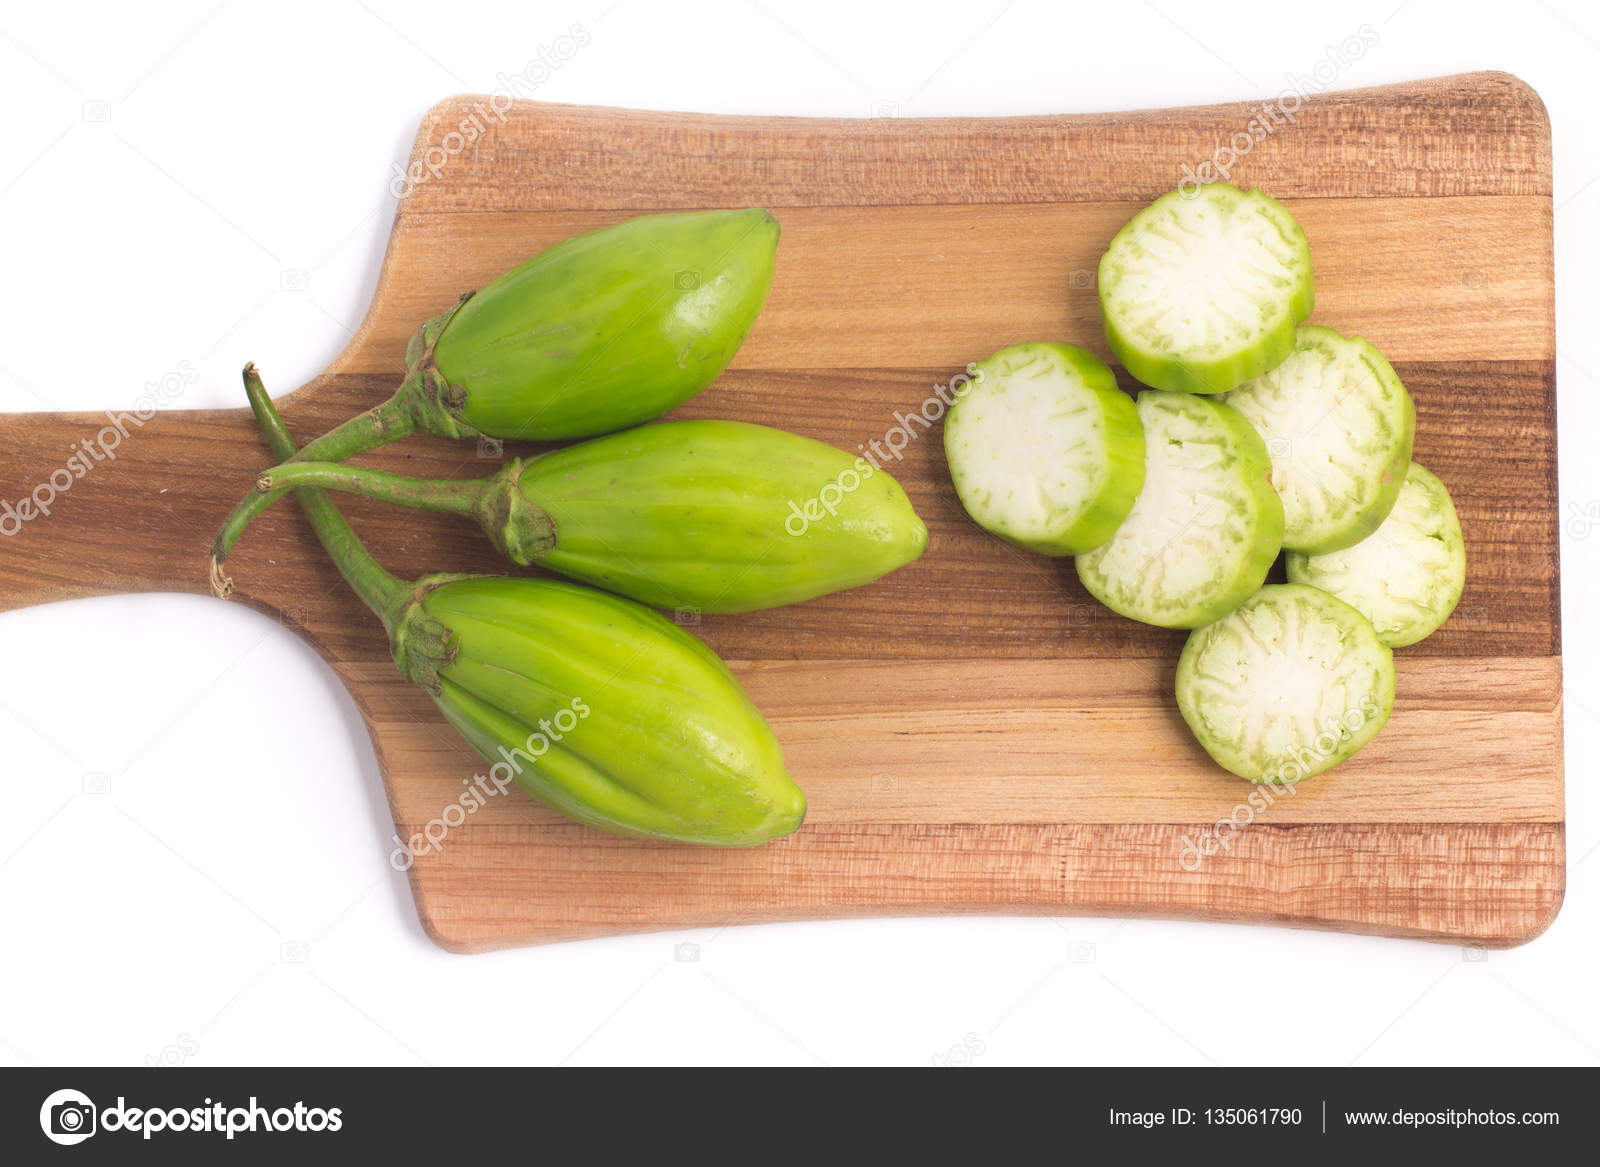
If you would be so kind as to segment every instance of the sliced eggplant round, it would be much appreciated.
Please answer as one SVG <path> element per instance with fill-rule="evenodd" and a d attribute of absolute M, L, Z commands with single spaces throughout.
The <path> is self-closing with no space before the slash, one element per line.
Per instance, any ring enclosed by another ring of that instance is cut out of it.
<path fill-rule="evenodd" d="M 1223 182 L 1168 193 L 1137 214 L 1114 238 L 1098 267 L 1098 291 L 1107 342 L 1119 361 L 1142 383 L 1165 390 L 1209 394 L 1223 393 L 1274 368 L 1294 349 L 1296 324 L 1310 316 L 1314 301 L 1311 258 L 1306 235 L 1283 205 L 1257 189 L 1245 192 Z"/>
<path fill-rule="evenodd" d="M 951 409 L 945 423 L 944 444 L 955 489 L 968 514 L 984 529 L 1023 548 L 1055 556 L 1082 554 L 1106 542 L 1128 515 L 1144 481 L 1144 437 L 1134 401 L 1119 389 L 1111 370 L 1088 350 L 1065 344 L 1031 343 L 1007 348 L 976 366 L 974 379 Z"/>
<path fill-rule="evenodd" d="M 1466 559 L 1462 530 L 1448 490 L 1436 476 L 1415 462 L 1410 464 L 1394 508 L 1374 533 L 1350 548 L 1322 555 L 1286 555 L 1288 579 L 1321 588 L 1355 607 L 1371 621 L 1379 638 L 1391 648 L 1417 643 L 1442 625 L 1458 604 L 1465 584 Z"/>
<path fill-rule="evenodd" d="M 1294 583 L 1264 587 L 1226 618 L 1191 633 L 1179 660 L 1175 692 L 1182 716 L 1206 752 L 1225 770 L 1255 782 L 1286 784 L 1326 771 L 1351 757 L 1383 728 L 1394 708 L 1395 676 L 1392 652 L 1378 638 L 1370 622 L 1353 607 L 1315 587 Z"/>
<path fill-rule="evenodd" d="M 1276 368 L 1228 393 L 1223 399 L 1242 412 L 1265 441 L 1272 464 L 1272 481 L 1285 510 L 1284 547 L 1308 554 L 1321 554 L 1353 546 L 1377 529 L 1395 503 L 1411 459 L 1416 417 L 1409 393 L 1382 354 L 1361 336 L 1345 337 L 1329 327 L 1301 325 L 1293 352 Z"/>
<path fill-rule="evenodd" d="M 1166 627 L 1195 628 L 1221 619 L 1260 588 L 1281 546 L 1284 510 L 1269 481 L 1270 465 L 1264 443 L 1236 409 L 1208 397 L 1151 390 L 1140 393 L 1137 405 L 1145 436 L 1145 482 L 1131 513 L 1106 544 L 1076 559 L 1078 575 L 1089 592 L 1113 610 L 1135 620 Z"/>

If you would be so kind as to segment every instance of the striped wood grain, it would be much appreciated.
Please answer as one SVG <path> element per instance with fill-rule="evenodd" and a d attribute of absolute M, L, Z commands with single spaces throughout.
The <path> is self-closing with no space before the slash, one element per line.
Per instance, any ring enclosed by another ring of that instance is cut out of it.
<path fill-rule="evenodd" d="M 1471 568 L 1462 607 L 1439 634 L 1399 655 L 1399 703 L 1392 724 L 1356 761 L 1278 801 L 1192 870 L 1185 849 L 1250 793 L 1201 756 L 1173 711 L 1169 684 L 1182 635 L 1132 624 L 1092 604 L 1066 564 L 1024 555 L 980 534 L 962 515 L 945 472 L 936 429 L 907 443 L 895 471 L 932 531 L 925 558 L 876 585 L 775 612 L 703 619 L 695 630 L 729 659 L 776 728 L 813 811 L 798 835 L 752 852 L 725 852 L 621 840 L 563 823 L 519 795 L 491 801 L 410 872 L 424 926 L 447 948 L 472 950 L 642 929 L 831 916 L 953 912 L 1157 914 L 1513 944 L 1538 934 L 1560 906 L 1564 871 L 1549 128 L 1537 95 L 1506 74 L 1473 74 L 1314 98 L 1243 159 L 1232 177 L 1283 198 L 1308 230 L 1317 272 L 1317 321 L 1371 337 L 1394 361 L 1418 402 L 1418 457 L 1450 485 L 1461 512 Z M 288 422 L 305 437 L 387 395 L 415 323 L 537 248 L 573 232 L 650 210 L 764 204 L 784 225 L 775 292 L 732 371 L 677 415 L 761 420 L 853 449 L 885 436 L 964 363 L 1021 339 L 1068 339 L 1103 351 L 1089 273 L 1116 227 L 1254 116 L 1247 106 L 1036 118 L 838 121 L 711 117 L 521 104 L 402 201 L 368 321 L 332 368 L 283 402 Z M 49 517 L 0 542 L 0 607 L 137 590 L 205 591 L 204 548 L 265 457 L 244 412 L 168 412 L 132 429 L 117 458 L 73 485 Z M 434 818 L 481 765 L 391 668 L 380 629 L 340 584 L 293 507 L 279 507 L 254 527 L 231 563 L 242 600 L 277 614 L 333 662 L 367 718 L 402 838 Z M 396 571 L 500 569 L 477 534 L 445 519 L 352 502 L 346 507 L 379 556 Z M 106 421 L 92 415 L 0 415 L 0 498 L 19 499 Z M 421 438 L 362 459 L 412 473 L 468 476 L 488 469 L 470 445 Z M 414 156 L 441 144 L 482 99 L 451 98 L 424 119 Z"/>

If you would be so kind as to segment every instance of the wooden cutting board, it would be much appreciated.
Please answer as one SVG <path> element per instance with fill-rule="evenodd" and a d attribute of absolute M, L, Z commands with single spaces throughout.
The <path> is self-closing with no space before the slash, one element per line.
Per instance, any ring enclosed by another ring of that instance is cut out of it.
<path fill-rule="evenodd" d="M 1026 555 L 984 535 L 963 516 L 946 473 L 938 429 L 913 418 L 937 383 L 1002 346 L 1029 340 L 1076 341 L 1104 354 L 1092 273 L 1114 230 L 1258 116 L 1246 105 L 1088 116 L 866 121 L 717 117 L 519 103 L 501 121 L 484 98 L 450 98 L 427 114 L 413 152 L 425 178 L 401 201 L 378 289 L 362 330 L 328 371 L 281 402 L 302 440 L 388 395 L 415 324 L 528 255 L 573 233 L 659 210 L 766 205 L 784 228 L 772 297 L 731 371 L 676 416 L 738 418 L 780 426 L 849 449 L 910 434 L 895 472 L 932 532 L 926 556 L 878 584 L 788 609 L 698 620 L 694 630 L 726 657 L 773 724 L 812 810 L 799 834 L 738 853 L 624 840 L 565 823 L 515 791 L 479 809 L 410 870 L 420 916 L 440 945 L 464 951 L 641 930 L 794 919 L 950 912 L 1141 915 L 1255 921 L 1510 946 L 1539 934 L 1560 907 L 1564 878 L 1550 131 L 1538 95 L 1507 74 L 1484 73 L 1315 97 L 1238 160 L 1231 177 L 1283 199 L 1309 234 L 1317 276 L 1317 322 L 1370 337 L 1391 359 L 1417 400 L 1417 457 L 1451 487 L 1466 531 L 1470 575 L 1460 609 L 1435 637 L 1398 653 L 1399 699 L 1391 724 L 1357 759 L 1260 811 L 1244 801 L 1252 788 L 1213 766 L 1184 729 L 1170 694 L 1182 634 L 1129 623 L 1090 601 L 1067 562 Z M 219 521 L 268 459 L 245 411 L 162 412 L 15 536 L 0 540 L 0 607 L 112 592 L 206 590 L 206 547 Z M 402 840 L 438 816 L 482 765 L 392 667 L 380 627 L 339 582 L 297 509 L 285 504 L 255 526 L 230 564 L 241 601 L 279 614 L 334 665 L 367 717 Z M 348 499 L 346 510 L 391 570 L 502 570 L 474 528 Z M 0 498 L 19 500 L 106 422 L 102 415 L 0 416 Z M 468 477 L 494 468 L 473 444 L 415 438 L 362 460 L 415 474 Z M 1199 860 L 1184 848 L 1230 817 L 1244 823 L 1218 853 Z M 273 352 L 252 355 L 272 385 Z"/>

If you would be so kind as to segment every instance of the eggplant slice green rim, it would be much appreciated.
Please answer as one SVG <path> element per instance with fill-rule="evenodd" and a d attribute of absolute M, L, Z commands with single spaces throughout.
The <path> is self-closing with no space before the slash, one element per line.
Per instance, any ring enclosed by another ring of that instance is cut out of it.
<path fill-rule="evenodd" d="M 1286 785 L 1324 772 L 1346 761 L 1378 734 L 1392 714 L 1395 692 L 1394 656 L 1360 612 L 1324 591 L 1302 584 L 1268 585 L 1222 620 L 1191 632 L 1180 657 L 1174 685 L 1180 713 L 1200 744 L 1223 769 L 1254 782 Z"/>
<path fill-rule="evenodd" d="M 953 482 L 965 511 L 983 529 L 1024 549 L 1057 556 L 1082 554 L 1106 542 L 1128 515 L 1144 482 L 1144 432 L 1134 402 L 1118 388 L 1113 372 L 1089 351 L 1066 344 L 1033 343 L 1008 347 L 975 366 L 973 378 L 951 408 L 944 425 L 944 447 Z"/>

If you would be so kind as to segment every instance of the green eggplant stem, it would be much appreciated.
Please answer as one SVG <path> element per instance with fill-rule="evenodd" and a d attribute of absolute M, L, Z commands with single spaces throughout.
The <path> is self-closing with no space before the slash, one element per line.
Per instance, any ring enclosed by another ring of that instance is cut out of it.
<path fill-rule="evenodd" d="M 257 479 L 257 489 L 274 502 L 292 489 L 314 487 L 361 494 L 380 501 L 406 507 L 469 516 L 476 513 L 490 489 L 490 480 L 433 480 L 419 479 L 379 470 L 351 467 L 338 463 L 314 461 L 289 461 L 264 473 Z"/>
<path fill-rule="evenodd" d="M 451 577 L 439 576 L 413 582 L 401 580 L 385 570 L 369 553 L 343 515 L 322 490 L 308 487 L 299 489 L 296 494 L 322 544 L 352 589 L 384 624 L 397 665 L 405 677 L 435 693 L 439 688 L 438 671 L 455 658 L 456 650 L 450 633 L 441 623 L 424 612 L 420 599 L 430 588 Z M 296 452 L 295 442 L 284 424 L 252 363 L 244 368 L 243 380 L 250 405 L 275 457 L 290 460 Z M 212 560 L 212 585 L 219 597 L 225 598 L 232 586 L 215 558 Z"/>
<path fill-rule="evenodd" d="M 398 392 L 390 399 L 342 423 L 298 450 L 292 457 L 296 460 L 319 461 L 342 461 L 354 455 L 409 435 L 416 429 L 414 415 L 406 394 Z"/>
<path fill-rule="evenodd" d="M 319 538 L 340 571 L 360 597 L 391 629 L 400 610 L 409 598 L 412 587 L 390 574 L 370 555 L 340 511 L 322 491 L 307 489 L 297 495 Z M 252 362 L 243 371 L 244 385 L 253 411 L 275 457 L 289 459 L 295 456 L 296 446 Z M 213 583 L 220 575 L 220 559 L 213 558 Z M 231 580 L 221 594 L 231 590 Z"/>
<path fill-rule="evenodd" d="M 406 403 L 398 393 L 388 401 L 343 423 L 282 460 L 340 461 L 412 433 L 416 426 Z M 213 545 L 212 554 L 219 571 L 246 526 L 269 506 L 273 500 L 256 490 L 240 502 L 226 520 Z M 253 364 L 247 367 L 246 382 L 248 386 Z"/>
<path fill-rule="evenodd" d="M 410 508 L 475 518 L 504 556 L 523 567 L 538 561 L 554 547 L 556 539 L 554 519 L 522 494 L 520 480 L 525 462 L 512 458 L 501 471 L 482 480 L 428 480 L 336 463 L 290 460 L 263 473 L 257 480 L 257 492 L 270 504 L 293 490 L 309 488 L 339 490 Z M 217 537 L 213 550 L 218 565 L 226 559 L 250 518 L 242 507 L 231 515 Z"/>
<path fill-rule="evenodd" d="M 359 494 L 408 507 L 438 510 L 456 514 L 476 515 L 486 488 L 481 482 L 456 482 L 432 484 L 382 471 L 349 467 L 335 462 L 288 460 L 257 477 L 257 493 L 234 509 L 225 522 L 213 543 L 213 558 L 220 568 L 254 516 L 292 490 L 308 488 L 334 489 Z"/>
<path fill-rule="evenodd" d="M 346 421 L 298 450 L 290 439 L 280 461 L 339 462 L 421 430 L 449 437 L 468 437 L 478 432 L 457 422 L 455 415 L 465 400 L 465 389 L 446 383 L 435 366 L 435 348 L 447 325 L 475 293 L 467 292 L 450 309 L 422 323 L 408 346 L 406 376 L 390 399 Z M 212 546 L 214 590 L 228 585 L 219 565 L 225 561 L 244 528 L 274 501 L 258 490 L 243 499 L 229 516 Z M 250 387 L 252 363 L 246 370 L 247 393 Z M 276 432 L 287 437 L 279 419 Z M 263 416 L 257 408 L 258 423 Z M 263 391 L 260 396 L 270 404 Z"/>

